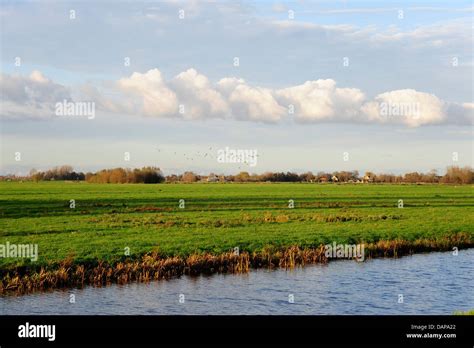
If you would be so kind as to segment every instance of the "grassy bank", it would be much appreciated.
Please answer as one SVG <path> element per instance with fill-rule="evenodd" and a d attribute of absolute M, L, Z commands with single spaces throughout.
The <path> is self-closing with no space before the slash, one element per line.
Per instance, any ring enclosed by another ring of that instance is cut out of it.
<path fill-rule="evenodd" d="M 184 275 L 192 275 L 222 273 L 242 273 L 247 272 L 252 268 L 292 268 L 306 264 L 327 263 L 332 259 L 326 256 L 324 244 L 316 248 L 300 248 L 296 246 L 284 248 L 265 248 L 261 251 L 237 253 L 231 252 L 215 255 L 206 253 L 194 254 L 185 258 L 179 257 L 163 257 L 155 252 L 143 255 L 138 259 L 128 258 L 124 261 L 111 263 L 99 261 L 79 264 L 70 259 L 38 269 L 20 267 L 12 271 L 5 272 L 0 280 L 0 294 L 6 294 L 10 293 L 23 294 L 40 290 L 46 290 L 67 287 L 82 287 L 86 285 L 102 286 L 113 283 L 123 284 L 134 281 L 145 282 Z M 433 239 L 418 239 L 413 241 L 395 240 L 382 240 L 375 243 L 366 244 L 365 257 L 396 257 L 419 252 L 451 250 L 453 245 L 461 249 L 474 246 L 474 241 L 469 234 L 459 233 L 448 237 Z"/>
<path fill-rule="evenodd" d="M 461 315 L 470 316 L 474 316 L 474 310 L 471 310 L 467 311 L 457 311 L 452 314 L 456 315 Z"/>
<path fill-rule="evenodd" d="M 87 265 L 90 270 L 102 263 L 113 267 L 121 262 L 143 262 L 144 255 L 155 255 L 154 259 L 176 258 L 184 262 L 190 257 L 222 256 L 238 247 L 242 255 L 259 257 L 270 250 L 281 252 L 296 247 L 302 250 L 316 250 L 326 243 L 364 243 L 376 245 L 380 241 L 395 241 L 413 246 L 421 240 L 431 243 L 443 250 L 456 244 L 460 237 L 466 247 L 474 237 L 474 199 L 471 185 L 458 186 L 438 185 L 359 185 L 283 184 L 180 184 L 173 185 L 97 184 L 65 182 L 1 182 L 0 187 L 0 244 L 38 244 L 39 258 L 35 263 L 28 259 L 0 258 L 0 271 L 3 277 L 8 273 L 34 274 L 42 269 L 57 270 L 67 262 L 67 266 Z M 289 200 L 294 200 L 294 209 L 288 208 Z M 179 208 L 180 199 L 184 199 L 184 209 Z M 71 199 L 75 200 L 75 209 L 70 208 Z M 398 201 L 403 199 L 403 208 L 398 208 Z"/>

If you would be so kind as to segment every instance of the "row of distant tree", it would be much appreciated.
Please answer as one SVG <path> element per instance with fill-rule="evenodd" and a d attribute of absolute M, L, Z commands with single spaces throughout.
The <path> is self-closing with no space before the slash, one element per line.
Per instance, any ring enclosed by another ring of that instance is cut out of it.
<path fill-rule="evenodd" d="M 266 172 L 262 174 L 251 174 L 247 172 L 241 172 L 236 175 L 217 175 L 213 173 L 206 175 L 201 175 L 188 171 L 179 175 L 175 174 L 164 176 L 159 167 L 146 167 L 133 169 L 123 168 L 106 169 L 93 173 L 75 172 L 71 166 L 59 166 L 46 171 L 40 171 L 32 170 L 28 176 L 23 177 L 11 175 L 1 176 L 0 180 L 27 180 L 40 181 L 63 180 L 85 181 L 93 183 L 161 183 L 166 182 L 170 183 L 183 182 L 187 183 L 198 182 L 310 182 L 383 183 L 441 183 L 470 184 L 474 183 L 474 170 L 470 167 L 460 167 L 454 166 L 448 167 L 445 174 L 441 176 L 434 170 L 427 173 L 412 172 L 401 175 L 367 172 L 363 176 L 357 171 L 318 172 L 316 175 L 311 172 L 299 174 L 291 172 Z"/>
<path fill-rule="evenodd" d="M 67 180 L 73 180 L 84 181 L 95 183 L 161 183 L 165 181 L 165 178 L 159 168 L 153 167 L 144 167 L 140 169 L 118 168 L 101 170 L 95 173 L 87 172 L 89 173 L 75 172 L 71 166 L 59 166 L 43 172 L 41 171 L 32 170 L 28 178 L 34 181 Z"/>
<path fill-rule="evenodd" d="M 95 173 L 89 173 L 85 174 L 85 180 L 89 182 L 96 183 L 160 183 L 165 182 L 165 178 L 160 168 L 154 167 L 144 167 L 140 169 L 132 169 L 124 168 L 106 169 L 102 170 Z"/>

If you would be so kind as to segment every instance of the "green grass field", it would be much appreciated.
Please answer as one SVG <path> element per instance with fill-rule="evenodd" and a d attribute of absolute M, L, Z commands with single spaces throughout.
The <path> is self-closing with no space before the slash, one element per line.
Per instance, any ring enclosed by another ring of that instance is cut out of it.
<path fill-rule="evenodd" d="M 419 185 L 248 184 L 98 184 L 63 182 L 0 182 L 0 245 L 8 242 L 17 244 L 34 243 L 40 248 L 38 264 L 55 263 L 69 257 L 79 263 L 97 260 L 114 261 L 123 258 L 125 247 L 129 248 L 133 257 L 153 250 L 164 256 L 185 256 L 195 253 L 207 252 L 218 254 L 239 247 L 241 251 L 257 251 L 267 246 L 292 246 L 310 247 L 333 242 L 344 243 L 374 242 L 380 240 L 430 238 L 437 238 L 463 231 L 474 236 L 474 207 L 473 186 Z M 31 263 L 28 259 L 2 258 L 0 268 L 4 270 Z M 185 209 L 179 209 L 179 199 L 185 199 Z M 295 209 L 288 209 L 289 199 L 294 200 Z M 76 201 L 76 209 L 69 208 L 71 198 Z M 401 210 L 397 205 L 401 198 L 404 206 Z"/>

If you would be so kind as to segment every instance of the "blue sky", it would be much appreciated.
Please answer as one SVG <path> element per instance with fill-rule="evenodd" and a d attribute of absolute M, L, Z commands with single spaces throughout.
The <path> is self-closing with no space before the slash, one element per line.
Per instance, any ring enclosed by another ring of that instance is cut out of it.
<path fill-rule="evenodd" d="M 83 2 L 53 1 L 13 2 L 1 1 L 1 118 L 2 150 L 1 173 L 26 173 L 32 168 L 42 169 L 67 163 L 81 170 L 93 170 L 106 167 L 156 165 L 168 172 L 193 170 L 199 173 L 278 170 L 311 171 L 352 169 L 396 172 L 437 169 L 442 173 L 447 165 L 472 165 L 473 63 L 473 7 L 471 1 L 268 1 L 250 2 L 156 1 L 136 2 L 89 1 Z M 215 157 L 215 150 L 226 147 L 259 150 L 258 166 L 247 169 L 244 165 L 219 163 L 213 158 L 200 155 L 206 151 Z M 64 99 L 73 102 L 95 102 L 95 118 L 56 116 L 54 105 Z M 418 110 L 388 116 L 381 113 L 381 104 L 394 106 L 413 105 Z M 123 162 L 123 152 L 131 152 L 131 162 Z M 21 161 L 15 161 L 15 152 L 22 152 Z M 15 66 L 15 57 L 21 58 L 21 66 Z M 288 112 L 289 104 L 295 108 L 294 115 Z M 349 153 L 349 160 L 343 161 L 343 152 Z M 124 66 L 125 57 L 130 58 L 130 66 Z M 458 153 L 458 160 L 453 162 L 453 152 Z M 70 18 L 70 10 L 75 11 L 75 19 Z M 237 56 L 240 65 L 233 66 Z M 181 104 L 185 113 L 178 112 Z"/>

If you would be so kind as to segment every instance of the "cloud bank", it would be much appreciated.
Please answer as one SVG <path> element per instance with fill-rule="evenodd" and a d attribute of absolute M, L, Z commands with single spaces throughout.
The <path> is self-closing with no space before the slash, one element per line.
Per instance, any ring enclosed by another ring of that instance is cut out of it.
<path fill-rule="evenodd" d="M 40 72 L 35 69 L 29 76 L 11 75 L 0 73 L 0 116 L 5 119 L 38 119 L 53 116 L 56 102 L 60 102 L 71 99 L 70 93 L 69 89 L 48 79 Z"/>
<path fill-rule="evenodd" d="M 158 69 L 152 69 L 144 73 L 135 72 L 129 76 L 113 82 L 106 95 L 93 86 L 85 86 L 81 89 L 83 101 L 94 101 L 104 111 L 156 118 L 172 118 L 188 120 L 199 120 L 220 118 L 269 123 L 276 123 L 289 120 L 299 123 L 331 123 L 394 124 L 416 127 L 427 125 L 444 124 L 471 125 L 473 121 L 474 107 L 472 102 L 456 103 L 445 101 L 432 94 L 410 89 L 403 89 L 384 92 L 369 99 L 364 92 L 357 88 L 338 87 L 334 79 L 322 79 L 307 81 L 299 85 L 278 89 L 250 85 L 245 80 L 234 77 L 225 77 L 213 84 L 207 77 L 192 68 L 180 73 L 170 80 L 165 80 Z M 54 103 L 70 98 L 69 88 L 53 82 L 45 77 L 39 71 L 35 71 L 28 77 L 0 74 L 1 90 L 1 117 L 10 119 L 54 117 Z M 115 95 L 113 99 L 107 95 Z"/>

